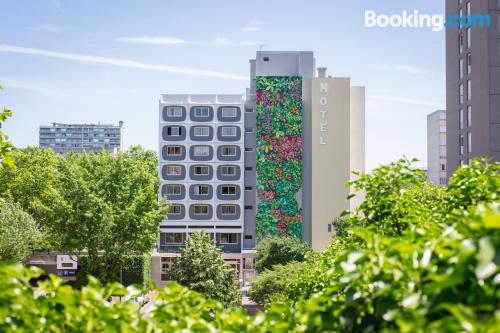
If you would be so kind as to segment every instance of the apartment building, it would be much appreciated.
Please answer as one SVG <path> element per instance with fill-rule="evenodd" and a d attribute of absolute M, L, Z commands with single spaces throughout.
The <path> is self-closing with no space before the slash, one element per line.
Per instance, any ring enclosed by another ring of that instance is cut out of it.
<path fill-rule="evenodd" d="M 78 153 L 94 151 L 97 152 L 104 150 L 115 153 L 123 149 L 124 129 L 122 120 L 119 125 L 93 124 L 74 124 L 52 123 L 52 125 L 40 126 L 39 131 L 39 146 L 42 148 L 49 148 L 58 154 L 63 155 L 71 151 Z"/>
<path fill-rule="evenodd" d="M 439 110 L 432 113 L 427 116 L 427 173 L 429 181 L 437 185 L 447 185 L 447 163 L 446 129 L 446 110 Z"/>
<path fill-rule="evenodd" d="M 446 33 L 447 103 L 447 173 L 448 177 L 461 165 L 468 164 L 473 157 L 487 156 L 496 161 L 500 161 L 500 29 L 499 25 L 500 9 L 500 0 L 459 0 L 455 1 L 446 1 L 446 15 L 468 15 L 472 22 L 476 22 L 475 15 L 489 15 L 490 27 L 475 26 L 464 22 L 458 27 L 447 27 Z"/>

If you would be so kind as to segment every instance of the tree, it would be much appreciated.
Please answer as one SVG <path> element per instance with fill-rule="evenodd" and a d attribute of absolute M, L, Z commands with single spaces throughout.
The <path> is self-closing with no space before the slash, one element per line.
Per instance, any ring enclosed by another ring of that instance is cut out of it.
<path fill-rule="evenodd" d="M 158 188 L 160 183 L 157 170 L 157 160 L 155 152 L 145 150 L 139 147 L 134 147 L 115 156 L 107 152 L 86 154 L 69 154 L 64 157 L 55 155 L 50 149 L 30 148 L 13 152 L 13 166 L 0 172 L 0 196 L 9 197 L 20 204 L 40 224 L 50 249 L 68 252 L 87 252 L 89 265 L 88 271 L 104 281 L 116 280 L 126 256 L 130 254 L 140 254 L 150 251 L 156 243 L 159 223 L 166 214 L 166 207 L 158 201 Z"/>
<path fill-rule="evenodd" d="M 271 302 L 271 300 L 277 300 L 283 297 L 288 291 L 289 285 L 296 277 L 299 272 L 305 267 L 304 263 L 292 261 L 284 265 L 278 264 L 273 266 L 272 270 L 267 269 L 260 273 L 257 277 L 252 280 L 250 291 L 250 298 L 254 301 L 260 304 L 265 304 Z"/>
<path fill-rule="evenodd" d="M 221 255 L 221 250 L 213 243 L 208 234 L 201 232 L 197 232 L 190 235 L 186 243 L 186 246 L 179 258 L 175 260 L 170 273 L 173 280 L 182 285 L 190 289 L 204 294 L 207 298 L 216 300 L 229 307 L 241 305 L 241 295 L 237 286 L 237 276 L 235 270 L 225 263 Z"/>
<path fill-rule="evenodd" d="M 32 248 L 38 240 L 39 236 L 38 226 L 31 216 L 22 210 L 20 205 L 0 199 L 0 262 L 9 261 L 15 261 L 22 262 L 29 258 Z"/>
<path fill-rule="evenodd" d="M 9 151 L 13 148 L 13 146 L 8 140 L 8 136 L 4 133 L 2 131 L 2 123 L 8 118 L 12 116 L 12 112 L 10 109 L 4 108 L 0 110 L 0 166 L 1 168 L 2 164 L 7 164 L 11 161 L 6 156 Z M 0 87 L 0 91 L 3 89 L 1 85 Z"/>
<path fill-rule="evenodd" d="M 307 244 L 295 238 L 279 237 L 269 237 L 258 242 L 256 249 L 256 257 L 255 268 L 257 272 L 262 272 L 266 269 L 272 269 L 273 266 L 279 264 L 284 265 L 292 261 L 297 261 L 299 262 L 304 261 L 306 254 L 311 251 L 311 247 Z"/>

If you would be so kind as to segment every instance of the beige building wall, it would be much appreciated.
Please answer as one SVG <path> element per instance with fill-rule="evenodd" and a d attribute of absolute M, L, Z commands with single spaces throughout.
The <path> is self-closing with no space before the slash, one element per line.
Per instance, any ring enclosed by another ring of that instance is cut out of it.
<path fill-rule="evenodd" d="M 350 153 L 350 133 L 351 129 L 350 110 L 350 78 L 331 78 L 319 77 L 313 79 L 312 86 L 312 207 L 312 246 L 314 250 L 321 251 L 330 244 L 333 233 L 332 221 L 345 210 L 349 209 L 349 203 L 347 199 L 348 191 L 346 184 L 349 180 L 351 164 Z"/>
<path fill-rule="evenodd" d="M 357 177 L 351 172 L 356 171 L 361 173 L 365 173 L 365 87 L 351 87 L 350 108 L 350 161 L 351 175 L 350 177 L 351 181 Z M 361 204 L 364 198 L 363 193 L 354 193 L 353 194 L 357 195 L 350 200 L 350 210 L 353 211 Z"/>

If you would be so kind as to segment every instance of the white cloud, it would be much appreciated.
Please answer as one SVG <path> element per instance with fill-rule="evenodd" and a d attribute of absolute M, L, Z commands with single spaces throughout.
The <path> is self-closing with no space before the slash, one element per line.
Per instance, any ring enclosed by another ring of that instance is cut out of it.
<path fill-rule="evenodd" d="M 225 38 L 221 37 L 217 37 L 216 39 L 215 37 L 214 43 L 217 45 L 221 45 L 226 46 L 224 45 L 229 45 L 233 44 L 233 42 Z"/>
<path fill-rule="evenodd" d="M 245 41 L 232 40 L 225 38 L 221 37 L 217 37 L 214 41 L 215 46 L 216 45 L 223 46 L 255 46 L 260 44 L 260 42 L 256 41 L 249 41 L 243 40 Z"/>
<path fill-rule="evenodd" d="M 395 96 L 390 95 L 374 94 L 367 94 L 367 99 L 371 99 L 381 101 L 399 104 L 426 107 L 434 109 L 443 109 L 444 107 L 442 104 L 429 102 L 410 98 Z"/>
<path fill-rule="evenodd" d="M 193 42 L 180 38 L 176 37 L 166 36 L 142 36 L 138 37 L 123 37 L 115 39 L 120 42 L 131 43 L 141 44 L 164 45 L 189 44 L 192 44 Z"/>
<path fill-rule="evenodd" d="M 432 73 L 431 71 L 425 68 L 424 68 L 408 65 L 386 64 L 375 64 L 370 66 L 378 70 L 400 72 L 416 75 L 431 75 Z"/>
<path fill-rule="evenodd" d="M 2 76 L 0 80 L 1 85 L 9 88 L 20 89 L 30 91 L 37 93 L 48 95 L 56 97 L 70 97 L 69 95 L 62 92 L 58 90 L 54 89 L 47 88 L 47 84 L 41 84 L 34 82 L 16 78 Z"/>
<path fill-rule="evenodd" d="M 67 29 L 61 26 L 49 23 L 46 23 L 35 27 L 31 27 L 30 30 L 44 32 L 52 33 L 65 31 Z"/>
<path fill-rule="evenodd" d="M 209 70 L 186 67 L 173 66 L 157 64 L 153 64 L 130 60 L 108 57 L 104 57 L 92 55 L 86 55 L 53 51 L 34 48 L 21 47 L 5 44 L 0 44 L 0 52 L 9 53 L 24 54 L 61 59 L 83 62 L 102 64 L 130 68 L 179 74 L 197 76 L 220 78 L 226 79 L 247 81 L 249 79 L 246 76 Z"/>
<path fill-rule="evenodd" d="M 244 32 L 252 32 L 259 31 L 263 29 L 264 22 L 259 20 L 252 20 L 248 25 L 243 27 L 242 30 Z"/>
<path fill-rule="evenodd" d="M 262 27 L 254 26 L 246 26 L 248 27 L 243 27 L 242 30 L 244 32 L 253 32 L 257 31 L 262 30 Z"/>

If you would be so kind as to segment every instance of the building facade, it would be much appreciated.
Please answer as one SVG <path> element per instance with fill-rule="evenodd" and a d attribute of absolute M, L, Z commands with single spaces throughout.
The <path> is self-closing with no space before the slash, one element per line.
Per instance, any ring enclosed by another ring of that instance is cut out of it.
<path fill-rule="evenodd" d="M 446 133 L 446 110 L 439 110 L 432 113 L 427 116 L 427 173 L 429 181 L 438 185 L 447 185 L 447 156 Z"/>
<path fill-rule="evenodd" d="M 95 124 L 71 124 L 53 123 L 49 126 L 40 126 L 39 133 L 39 146 L 42 148 L 49 148 L 58 154 L 63 155 L 71 151 L 78 153 L 94 151 L 97 152 L 104 150 L 115 153 L 123 149 L 124 129 L 122 120 L 118 126 L 113 125 Z"/>
<path fill-rule="evenodd" d="M 500 29 L 499 25 L 500 5 L 499 0 L 462 0 L 458 1 L 446 1 L 446 15 L 467 15 L 471 16 L 489 14 L 490 27 L 470 26 L 463 24 L 459 27 L 447 27 L 446 34 L 447 100 L 447 161 L 448 177 L 461 165 L 468 164 L 473 157 L 487 156 L 496 161 L 500 161 Z"/>
<path fill-rule="evenodd" d="M 162 222 L 158 250 L 153 256 L 152 277 L 160 286 L 169 280 L 168 272 L 175 257 L 179 255 L 190 233 L 201 229 L 210 234 L 214 242 L 221 247 L 224 259 L 237 269 L 240 281 L 244 284 L 253 276 L 253 250 L 258 240 L 268 236 L 296 237 L 311 244 L 315 250 L 322 250 L 329 244 L 334 233 L 332 222 L 345 210 L 353 209 L 359 199 L 348 201 L 349 192 L 345 184 L 352 179 L 352 171 L 364 172 L 364 130 L 365 92 L 363 87 L 352 87 L 348 78 L 333 78 L 324 76 L 326 69 L 319 69 L 317 76 L 313 52 L 258 51 L 250 63 L 250 84 L 245 97 L 240 95 L 162 95 L 160 102 L 159 136 L 160 174 L 162 181 L 160 197 L 166 197 L 171 204 L 171 209 L 166 220 Z"/>
<path fill-rule="evenodd" d="M 153 257 L 153 278 L 161 284 L 169 280 L 168 272 L 175 257 L 179 255 L 190 233 L 202 230 L 209 234 L 215 243 L 221 247 L 225 261 L 235 267 L 242 280 L 246 270 L 245 255 L 246 246 L 244 239 L 249 237 L 244 233 L 245 157 L 245 148 L 244 139 L 246 129 L 244 125 L 245 107 L 243 95 L 162 95 L 160 101 L 159 152 L 160 160 L 159 171 L 162 182 L 159 196 L 168 200 L 171 205 L 167 219 L 161 223 L 158 250 Z"/>

